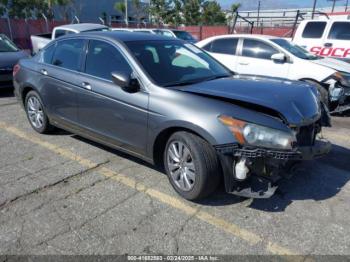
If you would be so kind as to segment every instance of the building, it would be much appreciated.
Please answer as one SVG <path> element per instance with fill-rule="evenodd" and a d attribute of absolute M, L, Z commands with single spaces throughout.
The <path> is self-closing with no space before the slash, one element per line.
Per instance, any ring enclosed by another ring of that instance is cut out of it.
<path fill-rule="evenodd" d="M 108 24 L 112 22 L 124 22 L 125 20 L 124 14 L 114 8 L 116 2 L 125 2 L 125 0 L 75 0 L 73 4 L 69 8 L 65 10 L 61 10 L 59 7 L 55 8 L 55 17 L 62 18 L 63 12 L 67 13 L 68 18 L 73 20 L 76 16 L 80 22 L 92 22 L 99 23 L 101 22 L 101 18 L 107 22 Z M 132 3 L 132 1 L 128 0 L 128 21 L 131 23 L 135 23 L 138 21 L 148 21 L 148 14 L 145 7 L 149 4 L 145 1 L 141 1 L 142 8 L 140 10 L 136 10 Z"/>

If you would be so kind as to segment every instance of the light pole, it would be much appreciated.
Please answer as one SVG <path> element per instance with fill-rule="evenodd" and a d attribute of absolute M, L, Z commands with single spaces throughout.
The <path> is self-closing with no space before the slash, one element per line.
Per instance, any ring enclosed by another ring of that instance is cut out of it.
<path fill-rule="evenodd" d="M 258 6 L 257 21 L 257 26 L 259 26 L 260 15 L 261 1 L 258 2 Z"/>
<path fill-rule="evenodd" d="M 129 23 L 128 18 L 128 0 L 125 0 L 125 21 L 127 28 Z"/>
<path fill-rule="evenodd" d="M 314 16 L 316 10 L 317 0 L 314 0 L 313 8 L 312 13 L 312 18 L 313 20 Z"/>
<path fill-rule="evenodd" d="M 348 8 L 348 4 L 349 0 L 346 0 L 345 12 L 347 12 Z"/>

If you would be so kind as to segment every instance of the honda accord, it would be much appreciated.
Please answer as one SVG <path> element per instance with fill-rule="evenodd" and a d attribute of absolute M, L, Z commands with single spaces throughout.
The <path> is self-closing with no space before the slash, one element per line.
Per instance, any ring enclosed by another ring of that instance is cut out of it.
<path fill-rule="evenodd" d="M 21 103 L 34 130 L 40 133 L 51 132 L 53 125 L 164 167 L 172 186 L 183 197 L 190 200 L 206 197 L 216 189 L 220 181 L 224 182 L 227 192 L 242 196 L 257 198 L 268 198 L 275 192 L 279 181 L 295 163 L 322 156 L 330 151 L 330 143 L 319 138 L 322 126 L 330 125 L 329 116 L 324 106 L 320 101 L 317 89 L 305 83 L 273 78 L 269 79 L 236 75 L 199 48 L 183 41 L 150 34 L 136 34 L 125 32 L 81 33 L 63 37 L 52 42 L 33 58 L 21 60 L 16 66 L 14 79 L 15 93 Z"/>

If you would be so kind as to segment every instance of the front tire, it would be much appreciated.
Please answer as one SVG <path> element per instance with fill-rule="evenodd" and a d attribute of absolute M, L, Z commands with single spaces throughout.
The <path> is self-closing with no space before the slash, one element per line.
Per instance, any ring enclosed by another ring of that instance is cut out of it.
<path fill-rule="evenodd" d="M 310 84 L 315 85 L 319 92 L 320 93 L 321 101 L 322 102 L 326 105 L 329 110 L 330 106 L 330 103 L 328 90 L 323 86 L 317 82 L 310 80 L 306 80 L 304 81 Z"/>
<path fill-rule="evenodd" d="M 32 127 L 35 131 L 41 134 L 49 133 L 53 128 L 54 127 L 50 124 L 47 116 L 41 99 L 39 95 L 36 91 L 31 91 L 26 95 L 25 102 L 25 108 L 28 120 Z"/>
<path fill-rule="evenodd" d="M 168 140 L 164 154 L 164 166 L 170 182 L 177 193 L 187 200 L 198 200 L 206 197 L 216 190 L 220 180 L 220 169 L 217 154 L 210 144 L 200 137 L 188 132 L 176 132 Z"/>

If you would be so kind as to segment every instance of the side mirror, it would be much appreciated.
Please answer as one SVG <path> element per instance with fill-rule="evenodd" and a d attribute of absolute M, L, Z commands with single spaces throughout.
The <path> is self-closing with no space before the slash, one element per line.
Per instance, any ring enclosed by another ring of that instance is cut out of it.
<path fill-rule="evenodd" d="M 131 75 L 125 72 L 118 72 L 116 71 L 111 73 L 113 82 L 127 92 L 131 93 L 135 93 L 139 91 L 140 87 L 138 80 L 136 79 L 131 78 Z"/>
<path fill-rule="evenodd" d="M 280 53 L 276 53 L 278 54 L 274 54 L 271 56 L 271 60 L 272 60 L 277 63 L 282 63 L 286 62 L 287 58 L 285 55 L 286 54 Z"/>

